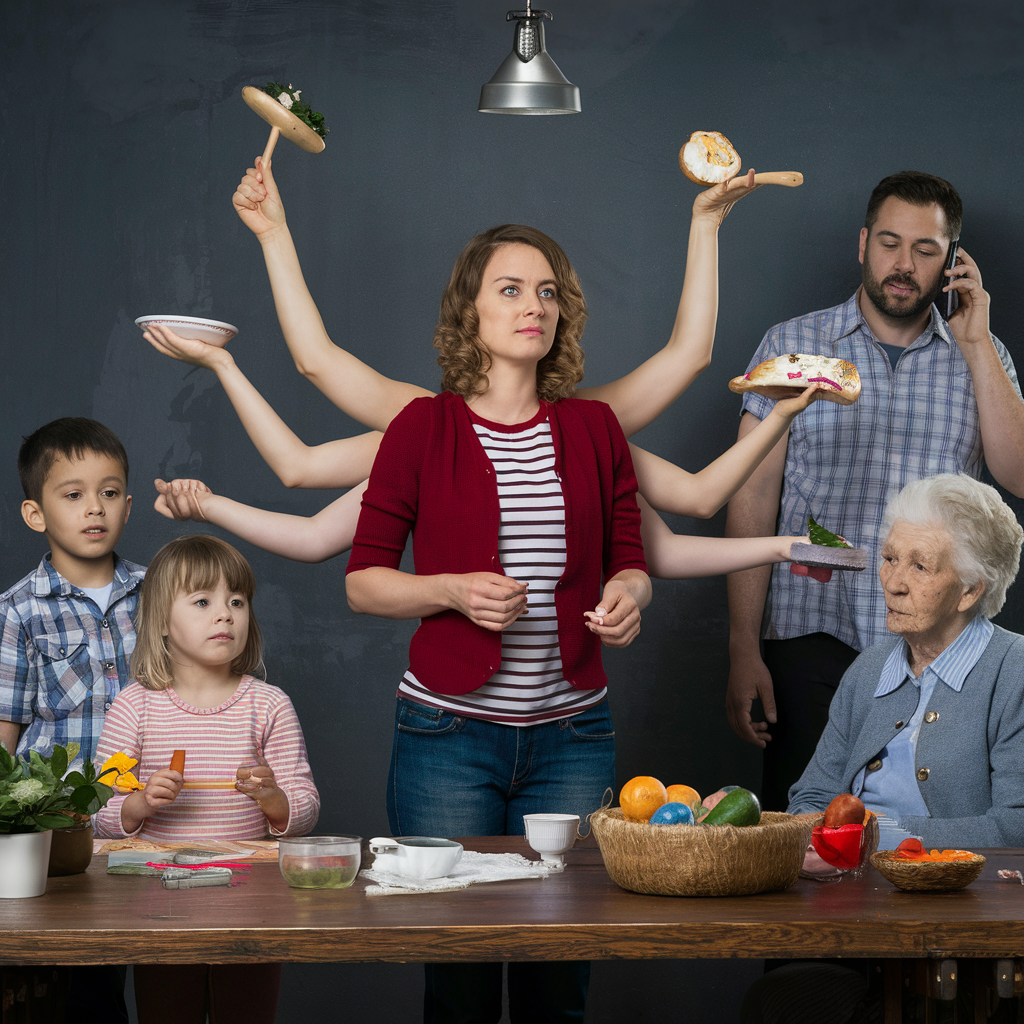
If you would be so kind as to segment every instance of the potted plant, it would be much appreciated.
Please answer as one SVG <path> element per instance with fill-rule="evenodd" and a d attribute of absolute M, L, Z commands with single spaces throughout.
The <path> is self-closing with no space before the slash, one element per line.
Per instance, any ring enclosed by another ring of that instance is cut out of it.
<path fill-rule="evenodd" d="M 0 744 L 0 898 L 39 896 L 45 891 L 52 831 L 74 825 L 73 817 L 91 815 L 103 807 L 113 794 L 111 787 L 98 781 L 96 769 L 90 760 L 85 760 L 80 770 L 68 771 L 69 762 L 78 755 L 80 745 L 72 743 L 65 747 L 57 745 L 48 757 L 31 750 L 27 755 L 13 756 Z"/>

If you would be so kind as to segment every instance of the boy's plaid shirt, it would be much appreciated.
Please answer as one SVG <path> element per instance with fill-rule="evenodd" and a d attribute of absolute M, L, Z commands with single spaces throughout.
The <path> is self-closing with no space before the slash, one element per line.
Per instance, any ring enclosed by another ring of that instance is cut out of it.
<path fill-rule="evenodd" d="M 61 576 L 45 557 L 36 570 L 0 596 L 0 625 L 3 629 L 0 650 L 0 719 L 25 725 L 18 743 L 19 753 L 33 749 L 48 755 L 55 744 L 80 743 L 80 757 L 94 757 L 105 715 L 120 690 L 129 682 L 129 661 L 136 639 L 133 621 L 145 568 L 115 557 L 114 582 L 107 611 L 103 614 L 93 600 Z"/>

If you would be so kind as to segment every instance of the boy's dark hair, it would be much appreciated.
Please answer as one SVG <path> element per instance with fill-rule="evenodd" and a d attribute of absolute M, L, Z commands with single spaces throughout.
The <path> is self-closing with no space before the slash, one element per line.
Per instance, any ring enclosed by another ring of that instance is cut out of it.
<path fill-rule="evenodd" d="M 46 424 L 24 439 L 18 454 L 18 471 L 25 498 L 40 502 L 46 477 L 57 458 L 80 459 L 88 452 L 106 455 L 120 462 L 127 486 L 129 468 L 127 453 L 122 443 L 110 429 L 97 421 L 82 417 L 63 417 Z"/>
<path fill-rule="evenodd" d="M 902 171 L 885 178 L 876 186 L 870 197 L 866 212 L 865 225 L 869 232 L 877 218 L 879 209 L 887 198 L 894 197 L 907 203 L 918 206 L 939 205 L 944 214 L 948 235 L 951 240 L 959 238 L 962 225 L 962 200 L 954 187 L 945 179 L 920 171 Z"/>

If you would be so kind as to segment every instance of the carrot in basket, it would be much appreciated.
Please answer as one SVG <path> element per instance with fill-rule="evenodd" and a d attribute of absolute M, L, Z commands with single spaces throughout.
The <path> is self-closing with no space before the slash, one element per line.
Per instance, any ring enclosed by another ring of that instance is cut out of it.
<path fill-rule="evenodd" d="M 183 775 L 184 771 L 186 752 L 185 750 L 174 750 L 170 764 L 169 769 Z"/>

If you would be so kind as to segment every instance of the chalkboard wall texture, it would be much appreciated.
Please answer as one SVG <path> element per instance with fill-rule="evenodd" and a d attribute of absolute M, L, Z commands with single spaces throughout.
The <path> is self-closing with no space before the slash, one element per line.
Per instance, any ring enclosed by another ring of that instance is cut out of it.
<path fill-rule="evenodd" d="M 213 376 L 160 356 L 146 345 L 132 321 L 144 313 L 171 311 L 228 320 L 242 329 L 231 347 L 244 370 L 306 442 L 321 442 L 359 430 L 295 372 L 279 332 L 258 245 L 230 208 L 233 187 L 266 139 L 266 129 L 240 100 L 242 86 L 274 79 L 300 85 L 332 129 L 324 155 L 312 156 L 281 142 L 274 163 L 309 284 L 332 336 L 385 373 L 436 388 L 439 376 L 430 342 L 439 296 L 455 256 L 470 235 L 498 222 L 526 221 L 559 239 L 581 275 L 592 315 L 585 339 L 588 383 L 614 379 L 660 347 L 671 327 L 682 277 L 692 186 L 676 169 L 677 148 L 694 128 L 722 129 L 758 169 L 802 169 L 807 182 L 800 190 L 763 189 L 734 210 L 721 232 L 721 310 L 714 362 L 687 394 L 639 437 L 640 443 L 692 470 L 705 465 L 734 438 L 740 400 L 725 389 L 772 323 L 844 300 L 860 280 L 855 248 L 868 192 L 882 176 L 909 166 L 953 180 L 965 199 L 964 245 L 979 262 L 992 300 L 992 327 L 1022 364 L 1020 341 L 1024 74 L 1024 13 L 1009 0 L 868 3 L 861 0 L 736 0 L 728 4 L 633 0 L 555 0 L 548 49 L 583 97 L 582 116 L 510 118 L 477 114 L 477 94 L 511 46 L 503 3 L 477 0 L 294 0 L 8 0 L 0 6 L 2 195 L 0 511 L 0 584 L 14 582 L 37 564 L 42 546 L 21 522 L 15 460 L 20 437 L 58 415 L 90 415 L 110 425 L 129 446 L 135 509 L 119 550 L 140 563 L 185 529 L 152 512 L 152 478 L 191 474 L 240 501 L 310 515 L 335 495 L 284 489 L 255 453 Z M 350 614 L 343 595 L 344 556 L 316 567 L 291 563 L 241 544 L 261 583 L 256 608 L 266 635 L 270 678 L 290 692 L 302 719 L 323 804 L 320 831 L 385 832 L 384 793 L 393 700 L 413 626 Z M 723 712 L 727 630 L 724 581 L 658 582 L 639 642 L 607 657 L 618 736 L 620 781 L 642 772 L 707 789 L 729 782 L 758 786 L 759 756 L 730 733 Z M 683 990 L 694 1019 L 727 1019 L 756 964 L 599 965 L 588 1020 L 661 1020 Z M 301 1020 L 338 1006 L 388 1019 L 418 1015 L 417 967 L 290 968 L 280 1020 Z M 1024 629 L 1024 591 L 1018 586 L 999 622 Z M 722 514 L 707 522 L 673 521 L 679 531 L 722 533 Z"/>

